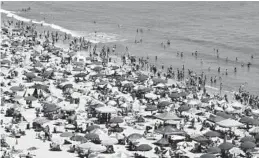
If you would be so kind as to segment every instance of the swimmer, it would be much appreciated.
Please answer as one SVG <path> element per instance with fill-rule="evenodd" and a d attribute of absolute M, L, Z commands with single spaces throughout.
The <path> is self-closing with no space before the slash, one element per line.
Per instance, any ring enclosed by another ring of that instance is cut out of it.
<path fill-rule="evenodd" d="M 158 56 L 155 56 L 155 60 L 156 62 L 158 58 L 156 57 Z"/>
<path fill-rule="evenodd" d="M 237 63 L 238 59 L 236 56 L 236 61 Z"/>
<path fill-rule="evenodd" d="M 203 64 L 203 59 L 201 59 L 201 64 Z"/>
<path fill-rule="evenodd" d="M 218 67 L 218 73 L 220 73 L 220 67 Z"/>
<path fill-rule="evenodd" d="M 251 57 L 252 60 L 254 58 L 252 54 Z"/>
<path fill-rule="evenodd" d="M 183 57 L 183 52 L 181 52 L 181 57 Z"/>
<path fill-rule="evenodd" d="M 212 69 L 209 67 L 208 70 L 209 71 Z"/>
<path fill-rule="evenodd" d="M 235 74 L 237 72 L 237 68 L 235 66 L 234 70 Z"/>
<path fill-rule="evenodd" d="M 226 73 L 224 74 L 228 75 L 228 69 L 226 69 Z"/>
<path fill-rule="evenodd" d="M 226 57 L 226 62 L 228 62 L 228 57 Z"/>

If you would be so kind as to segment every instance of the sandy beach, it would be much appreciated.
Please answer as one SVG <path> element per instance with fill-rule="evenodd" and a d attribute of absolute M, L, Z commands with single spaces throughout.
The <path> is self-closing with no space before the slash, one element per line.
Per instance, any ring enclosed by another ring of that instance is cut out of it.
<path fill-rule="evenodd" d="M 258 97 L 250 94 L 242 89 L 238 92 L 228 92 L 210 89 L 206 85 L 206 75 L 182 69 L 175 74 L 171 72 L 151 65 L 148 60 L 131 55 L 127 51 L 127 47 L 123 52 L 114 45 L 97 44 L 80 37 L 73 37 L 66 33 L 54 30 L 39 24 L 23 22 L 2 15 L 1 28 L 1 157 L 6 158 L 17 157 L 35 158 L 58 157 L 68 158 L 72 157 L 121 158 L 128 158 L 132 157 L 141 158 L 162 158 L 166 157 L 175 158 L 213 158 L 217 157 L 228 158 L 259 158 L 259 105 Z"/>

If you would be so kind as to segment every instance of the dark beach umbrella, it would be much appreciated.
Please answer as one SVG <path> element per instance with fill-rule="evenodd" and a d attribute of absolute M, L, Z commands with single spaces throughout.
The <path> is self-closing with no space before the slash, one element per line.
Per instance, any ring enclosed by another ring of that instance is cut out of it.
<path fill-rule="evenodd" d="M 38 99 L 33 96 L 27 96 L 29 97 L 24 97 L 24 100 L 29 101 L 34 101 Z"/>
<path fill-rule="evenodd" d="M 51 69 L 50 71 L 46 71 L 41 75 L 46 78 L 50 77 L 53 73 L 53 71 Z"/>
<path fill-rule="evenodd" d="M 11 64 L 11 61 L 9 60 L 5 60 L 7 59 L 3 60 L 2 59 L 1 64 L 5 65 L 3 64 Z"/>
<path fill-rule="evenodd" d="M 188 94 L 185 92 L 181 92 L 178 94 L 182 97 L 186 97 Z"/>
<path fill-rule="evenodd" d="M 9 89 L 15 92 L 17 91 L 21 91 L 25 90 L 21 87 L 17 86 L 14 86 Z"/>
<path fill-rule="evenodd" d="M 151 80 L 155 83 L 153 84 L 164 83 L 164 84 L 167 83 L 167 81 L 160 78 L 154 78 Z"/>
<path fill-rule="evenodd" d="M 250 136 L 245 136 L 247 137 L 244 137 L 239 141 L 244 142 L 248 142 L 246 141 L 255 142 L 256 141 L 255 138 L 254 138 Z"/>
<path fill-rule="evenodd" d="M 141 151 L 148 151 L 152 150 L 152 147 L 150 145 L 146 144 L 142 144 L 136 148 L 138 149 L 136 150 Z"/>
<path fill-rule="evenodd" d="M 98 128 L 99 128 L 101 127 L 96 125 L 92 125 L 88 127 L 87 127 L 86 131 L 90 131 L 94 130 Z"/>
<path fill-rule="evenodd" d="M 118 69 L 120 67 L 116 66 L 112 66 L 111 69 L 114 70 Z"/>
<path fill-rule="evenodd" d="M 134 85 L 133 83 L 126 83 L 123 87 L 127 88 L 131 88 L 135 86 Z"/>
<path fill-rule="evenodd" d="M 160 108 L 168 106 L 172 103 L 168 101 L 161 101 L 163 102 L 159 102 L 157 106 L 159 107 L 157 108 Z"/>
<path fill-rule="evenodd" d="M 220 149 L 223 150 L 229 150 L 234 147 L 234 145 L 228 142 L 223 142 L 225 143 L 221 143 L 219 146 Z"/>
<path fill-rule="evenodd" d="M 73 85 L 71 84 L 67 84 L 63 86 L 63 89 L 72 88 L 73 88 Z"/>
<path fill-rule="evenodd" d="M 192 108 L 188 105 L 187 104 L 180 106 L 178 109 L 179 112 L 187 111 L 191 109 Z"/>
<path fill-rule="evenodd" d="M 6 44 L 1 44 L 2 47 L 10 47 Z"/>
<path fill-rule="evenodd" d="M 143 93 L 147 93 L 153 90 L 151 89 L 153 88 L 145 87 L 143 88 L 141 88 L 137 90 L 138 92 Z"/>
<path fill-rule="evenodd" d="M 94 77 L 104 77 L 105 75 L 106 74 L 99 73 L 91 76 Z"/>
<path fill-rule="evenodd" d="M 221 152 L 221 149 L 217 147 L 211 147 L 207 149 L 207 153 L 212 154 L 216 154 Z"/>
<path fill-rule="evenodd" d="M 211 98 L 202 98 L 201 101 L 203 103 L 209 103 L 210 99 Z"/>
<path fill-rule="evenodd" d="M 43 67 L 43 64 L 39 62 L 37 62 L 32 66 L 35 67 Z"/>
<path fill-rule="evenodd" d="M 102 62 L 92 62 L 94 63 L 90 63 L 93 65 L 102 65 Z"/>
<path fill-rule="evenodd" d="M 216 158 L 216 156 L 212 154 L 204 154 L 199 157 L 201 158 Z"/>
<path fill-rule="evenodd" d="M 75 135 L 71 137 L 70 140 L 80 142 L 87 142 L 88 140 L 83 136 L 79 135 Z"/>
<path fill-rule="evenodd" d="M 251 123 L 252 125 L 259 126 L 259 120 L 253 119 Z"/>
<path fill-rule="evenodd" d="M 224 118 L 227 119 L 232 118 L 230 119 L 235 119 L 233 116 L 224 112 L 220 112 L 216 113 L 216 115 Z"/>
<path fill-rule="evenodd" d="M 142 82 L 148 79 L 148 76 L 146 75 L 141 75 L 139 76 L 138 77 L 138 81 Z"/>
<path fill-rule="evenodd" d="M 37 150 L 39 148 L 33 147 L 31 147 L 26 150 L 30 151 Z"/>
<path fill-rule="evenodd" d="M 172 93 L 168 96 L 172 99 L 175 99 L 180 97 L 179 93 L 175 92 L 176 93 Z"/>
<path fill-rule="evenodd" d="M 45 104 L 43 108 L 43 112 L 46 113 L 54 112 L 60 109 L 60 107 L 56 106 L 58 105 L 52 104 L 46 103 L 48 104 Z"/>
<path fill-rule="evenodd" d="M 72 70 L 75 71 L 84 71 L 84 69 L 79 67 L 76 67 Z"/>
<path fill-rule="evenodd" d="M 84 77 L 88 75 L 85 73 L 79 73 L 73 76 L 76 77 Z"/>
<path fill-rule="evenodd" d="M 155 143 L 156 144 L 160 146 L 165 146 L 169 145 L 169 143 L 168 139 L 164 138 L 162 138 Z"/>
<path fill-rule="evenodd" d="M 137 133 L 132 133 L 134 134 L 131 134 L 127 137 L 129 141 L 135 141 L 142 138 L 143 136 L 142 135 Z"/>
<path fill-rule="evenodd" d="M 29 69 L 29 71 L 30 71 L 34 72 L 39 73 L 42 71 L 38 69 L 34 67 L 34 68 Z"/>
<path fill-rule="evenodd" d="M 114 127 L 110 128 L 114 130 L 112 131 L 119 133 L 123 132 L 124 129 L 121 127 L 116 126 Z"/>
<path fill-rule="evenodd" d="M 85 138 L 89 140 L 99 140 L 100 138 L 98 137 L 100 136 L 94 133 L 87 133 L 86 135 L 85 133 Z"/>
<path fill-rule="evenodd" d="M 252 124 L 253 120 L 252 118 L 246 116 L 244 117 L 243 117 L 238 121 L 245 124 Z"/>
<path fill-rule="evenodd" d="M 205 133 L 204 136 L 209 137 L 220 137 L 220 133 L 219 133 L 215 131 L 209 131 Z"/>
<path fill-rule="evenodd" d="M 89 60 L 93 60 L 93 58 L 91 57 L 87 57 L 84 59 Z"/>
<path fill-rule="evenodd" d="M 104 67 L 97 66 L 93 68 L 93 70 L 98 72 L 102 70 L 103 68 Z"/>
<path fill-rule="evenodd" d="M 28 78 L 35 78 L 36 76 L 34 73 L 30 72 L 23 74 Z"/>
<path fill-rule="evenodd" d="M 40 89 L 46 91 L 44 92 L 49 92 L 49 87 L 45 85 L 39 84 L 34 84 L 34 85 L 29 88 L 31 88 Z"/>
<path fill-rule="evenodd" d="M 119 117 L 115 117 L 111 119 L 110 122 L 111 123 L 123 123 L 123 121 L 124 123 L 123 118 Z"/>
<path fill-rule="evenodd" d="M 15 41 L 10 44 L 14 47 L 15 47 L 19 46 L 19 42 L 17 41 Z"/>
<path fill-rule="evenodd" d="M 156 111 L 158 109 L 157 106 L 153 105 L 149 105 L 144 109 L 147 111 Z"/>
<path fill-rule="evenodd" d="M 259 140 L 259 134 L 258 132 L 255 136 L 255 139 L 258 140 Z"/>
<path fill-rule="evenodd" d="M 75 135 L 74 133 L 70 132 L 63 132 L 65 133 L 61 133 L 60 136 L 61 137 L 69 137 L 69 138 Z"/>
<path fill-rule="evenodd" d="M 254 142 L 246 141 L 247 142 L 243 142 L 240 147 L 245 150 L 250 149 L 252 149 L 256 147 L 256 144 Z"/>

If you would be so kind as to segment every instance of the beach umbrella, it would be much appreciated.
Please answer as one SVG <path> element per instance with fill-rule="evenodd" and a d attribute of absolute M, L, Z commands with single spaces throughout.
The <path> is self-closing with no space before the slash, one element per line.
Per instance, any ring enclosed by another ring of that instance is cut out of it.
<path fill-rule="evenodd" d="M 95 146 L 97 144 L 95 144 L 91 142 L 88 142 L 84 143 L 80 144 L 79 143 L 78 148 L 85 149 L 89 149 Z"/>
<path fill-rule="evenodd" d="M 18 86 L 14 86 L 9 89 L 15 92 L 18 91 L 23 91 L 24 89 L 22 87 Z"/>
<path fill-rule="evenodd" d="M 49 87 L 45 85 L 39 84 L 34 84 L 34 85 L 29 88 L 31 88 L 44 90 L 45 92 L 49 92 Z"/>
<path fill-rule="evenodd" d="M 223 150 L 229 150 L 234 147 L 234 145 L 228 142 L 223 142 L 225 143 L 221 143 L 219 146 L 220 149 Z"/>
<path fill-rule="evenodd" d="M 123 123 L 124 119 L 123 121 L 123 118 L 119 117 L 115 117 L 111 119 L 110 122 L 111 123 Z"/>
<path fill-rule="evenodd" d="M 168 96 L 172 99 L 175 99 L 180 97 L 179 93 L 175 92 L 177 93 L 172 93 Z"/>
<path fill-rule="evenodd" d="M 226 119 L 231 119 L 229 118 L 234 119 L 235 119 L 234 116 L 231 115 L 224 112 L 217 112 L 216 115 L 222 117 Z"/>
<path fill-rule="evenodd" d="M 150 112 L 155 111 L 158 109 L 157 106 L 153 105 L 149 105 L 144 109 L 147 111 L 152 111 Z"/>
<path fill-rule="evenodd" d="M 84 77 L 88 75 L 85 73 L 79 73 L 73 76 L 76 77 Z"/>
<path fill-rule="evenodd" d="M 225 119 L 227 120 L 224 120 L 217 122 L 218 125 L 226 128 L 234 127 L 238 127 L 243 126 L 243 124 L 235 120 L 229 119 Z"/>
<path fill-rule="evenodd" d="M 131 134 L 127 137 L 129 141 L 135 141 L 142 138 L 143 136 L 143 135 L 136 133 L 132 133 L 134 134 Z"/>
<path fill-rule="evenodd" d="M 28 72 L 24 74 L 27 78 L 35 78 L 37 76 L 35 74 L 31 72 Z"/>
<path fill-rule="evenodd" d="M 133 83 L 126 83 L 123 87 L 127 88 L 131 88 L 135 86 L 134 85 Z"/>
<path fill-rule="evenodd" d="M 44 117 L 38 117 L 34 119 L 33 118 L 33 122 L 39 124 L 43 124 L 48 122 L 51 121 Z"/>
<path fill-rule="evenodd" d="M 102 139 L 101 144 L 107 146 L 109 146 L 114 145 L 118 143 L 118 140 L 116 138 L 112 138 L 108 137 L 109 138 Z"/>
<path fill-rule="evenodd" d="M 251 129 L 250 128 L 250 133 L 255 134 L 259 133 L 259 127 L 255 127 Z"/>
<path fill-rule="evenodd" d="M 212 154 L 207 154 L 209 153 L 205 154 L 204 154 L 199 157 L 201 158 L 216 158 L 216 156 Z"/>
<path fill-rule="evenodd" d="M 64 88 L 62 89 L 73 88 L 73 85 L 71 84 L 66 84 L 62 87 Z"/>
<path fill-rule="evenodd" d="M 187 104 L 192 106 L 200 104 L 200 101 L 198 100 L 189 100 L 187 103 Z"/>
<path fill-rule="evenodd" d="M 258 132 L 255 136 L 255 139 L 258 140 L 259 140 L 259 134 Z"/>
<path fill-rule="evenodd" d="M 10 65 L 11 63 L 11 61 L 6 59 L 5 59 L 1 61 L 1 64 L 4 64 L 2 65 L 6 64 Z"/>
<path fill-rule="evenodd" d="M 147 93 L 149 94 L 145 94 L 145 97 L 149 99 L 157 99 L 159 97 L 153 93 Z"/>
<path fill-rule="evenodd" d="M 40 77 L 36 77 L 32 79 L 32 81 L 37 82 L 43 82 L 44 80 L 44 79 Z"/>
<path fill-rule="evenodd" d="M 165 135 L 181 134 L 182 134 L 186 133 L 185 132 L 178 129 L 171 127 L 173 126 L 168 125 L 168 126 L 161 127 L 154 131 L 157 133 Z"/>
<path fill-rule="evenodd" d="M 31 147 L 26 150 L 30 151 L 37 150 L 39 148 L 35 147 Z"/>
<path fill-rule="evenodd" d="M 241 108 L 245 105 L 243 105 L 239 102 L 235 101 L 237 102 L 234 102 L 230 105 L 233 107 L 237 108 Z"/>
<path fill-rule="evenodd" d="M 219 133 L 215 131 L 209 131 L 205 133 L 204 136 L 209 137 L 220 137 L 220 133 Z"/>
<path fill-rule="evenodd" d="M 155 86 L 153 87 L 158 88 L 166 88 L 167 87 L 164 83 L 160 83 Z"/>
<path fill-rule="evenodd" d="M 88 127 L 87 127 L 86 131 L 92 131 L 101 127 L 97 125 L 92 125 Z"/>
<path fill-rule="evenodd" d="M 252 118 L 245 116 L 246 117 L 242 117 L 239 121 L 239 122 L 247 124 L 252 124 L 253 120 Z"/>
<path fill-rule="evenodd" d="M 114 70 L 119 69 L 119 66 L 111 66 L 111 69 Z"/>
<path fill-rule="evenodd" d="M 207 149 L 207 153 L 212 154 L 216 154 L 221 152 L 221 149 L 217 147 L 211 147 Z"/>
<path fill-rule="evenodd" d="M 165 146 L 169 145 L 169 143 L 168 139 L 164 138 L 162 138 L 155 143 L 160 146 Z"/>
<path fill-rule="evenodd" d="M 246 141 L 247 142 L 243 142 L 240 147 L 245 150 L 250 149 L 252 149 L 256 147 L 256 144 L 254 142 Z"/>
<path fill-rule="evenodd" d="M 101 71 L 103 68 L 104 67 L 98 66 L 95 67 L 91 70 L 93 70 L 97 72 Z"/>
<path fill-rule="evenodd" d="M 64 127 L 67 129 L 75 129 L 76 128 L 75 125 L 71 124 L 68 124 Z"/>
<path fill-rule="evenodd" d="M 81 95 L 81 93 L 77 92 L 73 92 L 71 95 L 72 98 L 79 98 Z"/>
<path fill-rule="evenodd" d="M 152 150 L 152 147 L 150 145 L 146 144 L 142 144 L 138 146 L 137 149 L 139 151 L 148 151 Z"/>
<path fill-rule="evenodd" d="M 105 107 L 96 108 L 96 111 L 102 113 L 117 113 L 118 109 L 116 107 L 108 106 L 103 106 Z"/>
<path fill-rule="evenodd" d="M 71 137 L 70 136 L 70 140 L 80 142 L 87 142 L 87 140 L 84 136 L 80 135 L 75 135 Z"/>
<path fill-rule="evenodd" d="M 148 79 L 148 76 L 143 74 L 139 76 L 138 77 L 138 81 L 142 82 Z"/>
<path fill-rule="evenodd" d="M 89 149 L 90 151 L 95 152 L 103 152 L 107 150 L 107 148 L 106 147 L 101 145 L 95 144 L 95 146 L 93 146 L 90 148 Z"/>
<path fill-rule="evenodd" d="M 39 62 L 37 62 L 32 66 L 35 67 L 43 67 L 43 64 L 38 61 Z"/>
<path fill-rule="evenodd" d="M 159 107 L 157 108 L 160 108 L 168 106 L 173 103 L 169 102 L 170 101 L 162 101 L 160 102 L 159 102 L 157 106 Z"/>
<path fill-rule="evenodd" d="M 160 78 L 153 78 L 152 80 L 155 85 L 159 83 L 165 83 L 163 84 L 167 83 L 167 81 Z"/>
<path fill-rule="evenodd" d="M 99 140 L 100 138 L 98 137 L 100 136 L 94 133 L 87 133 L 86 135 L 85 133 L 85 138 L 91 140 Z"/>
<path fill-rule="evenodd" d="M 27 96 L 29 97 L 24 97 L 24 100 L 29 101 L 34 101 L 38 99 L 33 96 Z"/>
<path fill-rule="evenodd" d="M 43 112 L 46 113 L 54 112 L 60 109 L 61 108 L 54 104 L 45 104 L 43 108 Z"/>
<path fill-rule="evenodd" d="M 232 154 L 239 155 L 245 155 L 244 150 L 243 152 L 240 148 L 236 147 L 234 147 L 228 151 Z"/>
<path fill-rule="evenodd" d="M 256 141 L 255 138 L 254 138 L 250 136 L 245 136 L 247 137 L 244 137 L 239 141 L 244 142 L 248 142 L 246 141 L 255 142 Z"/>
<path fill-rule="evenodd" d="M 69 137 L 69 138 L 75 135 L 74 133 L 70 132 L 63 132 L 65 133 L 61 133 L 60 136 L 61 137 Z"/>
<path fill-rule="evenodd" d="M 179 112 L 187 111 L 191 109 L 192 108 L 188 105 L 187 104 L 180 106 L 178 109 Z"/>
<path fill-rule="evenodd" d="M 167 112 L 165 113 L 161 113 L 163 114 L 156 115 L 156 119 L 157 118 L 164 121 L 169 120 L 181 120 L 181 118 L 180 118 L 173 113 L 171 112 Z"/>

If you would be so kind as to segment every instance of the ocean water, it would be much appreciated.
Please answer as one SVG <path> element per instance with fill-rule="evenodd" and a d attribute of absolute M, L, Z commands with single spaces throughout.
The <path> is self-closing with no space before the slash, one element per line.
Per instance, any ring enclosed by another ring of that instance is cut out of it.
<path fill-rule="evenodd" d="M 124 47 L 128 47 L 131 54 L 138 56 L 149 57 L 153 62 L 156 55 L 158 58 L 158 63 L 153 63 L 159 66 L 163 65 L 168 66 L 172 65 L 175 69 L 180 68 L 184 65 L 186 70 L 189 69 L 199 73 L 203 72 L 207 75 L 208 85 L 212 87 L 219 88 L 219 79 L 215 85 L 210 83 L 210 76 L 222 76 L 223 90 L 231 91 L 237 90 L 241 84 L 244 84 L 247 90 L 254 94 L 259 95 L 259 2 L 71 2 L 51 2 L 4 2 L 1 8 L 8 11 L 13 11 L 14 14 L 27 19 L 31 19 L 37 22 L 44 22 L 44 25 L 73 34 L 75 36 L 83 36 L 93 42 L 101 42 L 107 45 L 116 44 Z M 161 46 L 162 42 L 166 43 L 168 39 L 172 43 L 165 48 Z M 27 8 L 31 6 L 31 11 L 27 12 L 21 12 L 21 8 Z M 241 67 L 242 63 L 246 64 L 249 62 L 253 63 L 249 69 L 247 66 Z M 216 59 L 216 54 L 214 48 L 219 50 L 220 58 Z M 185 53 L 183 58 L 177 56 L 177 51 Z M 141 37 L 144 42 L 135 44 L 134 40 L 139 40 Z M 191 54 L 198 50 L 198 55 L 197 59 Z M 216 73 L 219 66 L 221 67 L 221 74 Z M 224 75 L 226 69 L 228 69 L 228 76 Z M 234 67 L 237 67 L 237 74 L 234 73 Z M 142 28 L 142 33 L 135 31 Z M 123 47 L 122 54 L 126 51 Z M 250 58 L 253 54 L 253 59 Z M 228 57 L 228 62 L 225 61 Z M 210 66 L 210 71 L 207 70 Z M 95 30 L 97 33 L 95 37 Z M 236 56 L 238 60 L 236 63 Z"/>

